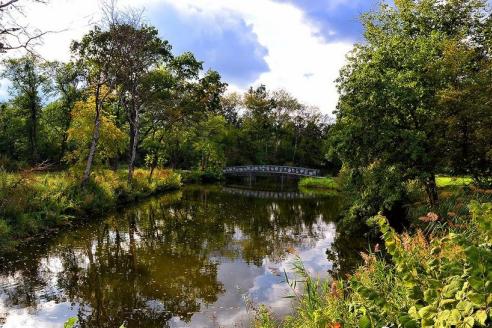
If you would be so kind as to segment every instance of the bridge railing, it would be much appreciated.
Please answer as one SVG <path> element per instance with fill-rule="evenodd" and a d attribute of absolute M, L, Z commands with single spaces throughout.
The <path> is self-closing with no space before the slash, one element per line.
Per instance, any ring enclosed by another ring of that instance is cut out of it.
<path fill-rule="evenodd" d="M 243 166 L 226 167 L 224 170 L 224 174 L 229 175 L 234 175 L 257 174 L 281 174 L 286 175 L 305 176 L 309 176 L 313 177 L 320 176 L 320 170 L 316 169 L 307 168 L 299 167 L 283 166 L 273 165 L 245 165 Z"/>

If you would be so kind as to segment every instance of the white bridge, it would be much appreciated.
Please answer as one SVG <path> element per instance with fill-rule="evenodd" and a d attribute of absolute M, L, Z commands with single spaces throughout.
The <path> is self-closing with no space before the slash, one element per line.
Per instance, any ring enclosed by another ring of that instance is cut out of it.
<path fill-rule="evenodd" d="M 283 166 L 273 165 L 248 165 L 244 166 L 240 166 L 226 167 L 223 171 L 225 175 L 234 176 L 240 176 L 263 175 L 273 175 L 292 176 L 315 177 L 320 176 L 320 170 L 316 169 L 307 168 L 299 167 Z"/>

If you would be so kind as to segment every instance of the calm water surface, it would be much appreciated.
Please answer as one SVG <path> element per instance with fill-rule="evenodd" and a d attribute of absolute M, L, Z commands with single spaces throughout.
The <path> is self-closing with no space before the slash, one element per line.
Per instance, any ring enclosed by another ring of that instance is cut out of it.
<path fill-rule="evenodd" d="M 253 314 L 250 307 L 264 303 L 280 318 L 292 310 L 291 292 L 284 280 L 284 271 L 291 275 L 293 259 L 298 255 L 312 274 L 326 276 L 333 264 L 326 257 L 336 242 L 336 228 L 333 222 L 338 214 L 338 201 L 332 197 L 310 197 L 294 192 L 255 192 L 217 186 L 207 187 L 189 186 L 178 192 L 151 199 L 136 206 L 121 210 L 104 218 L 62 233 L 58 236 L 29 247 L 12 257 L 0 259 L 0 327 L 61 327 L 69 317 L 77 316 L 81 327 L 119 327 L 123 322 L 128 327 L 248 327 Z"/>

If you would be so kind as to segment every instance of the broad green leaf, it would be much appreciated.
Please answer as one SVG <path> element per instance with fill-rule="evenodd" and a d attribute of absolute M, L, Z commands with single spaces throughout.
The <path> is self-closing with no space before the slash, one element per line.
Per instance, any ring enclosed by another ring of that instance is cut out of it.
<path fill-rule="evenodd" d="M 415 306 L 413 306 L 408 310 L 408 314 L 409 314 L 411 318 L 416 319 L 417 319 L 417 320 L 421 318 Z"/>
<path fill-rule="evenodd" d="M 455 309 L 452 309 L 450 315 L 449 314 L 448 324 L 453 325 L 454 325 L 458 324 L 461 320 L 461 314 L 459 310 Z"/>
<path fill-rule="evenodd" d="M 468 328 L 472 328 L 474 325 L 475 321 L 473 317 L 469 316 L 465 318 L 464 319 L 463 323 L 464 327 Z"/>
<path fill-rule="evenodd" d="M 64 328 L 73 328 L 77 322 L 78 321 L 77 317 L 72 317 L 68 319 L 64 324 Z"/>
<path fill-rule="evenodd" d="M 485 326 L 485 325 L 487 318 L 487 312 L 484 310 L 479 310 L 474 314 L 474 318 L 477 323 L 481 326 Z"/>
<path fill-rule="evenodd" d="M 436 308 L 434 306 L 430 305 L 420 309 L 418 312 L 419 316 L 423 319 L 432 319 L 435 315 L 437 312 Z"/>
<path fill-rule="evenodd" d="M 362 328 L 372 328 L 371 320 L 366 316 L 364 314 L 359 320 L 359 327 Z"/>

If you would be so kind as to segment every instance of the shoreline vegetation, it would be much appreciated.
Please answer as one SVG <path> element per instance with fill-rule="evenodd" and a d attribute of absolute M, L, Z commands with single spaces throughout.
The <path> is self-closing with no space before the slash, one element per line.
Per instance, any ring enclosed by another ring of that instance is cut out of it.
<path fill-rule="evenodd" d="M 438 206 L 432 207 L 425 203 L 425 191 L 414 186 L 412 202 L 407 215 L 413 219 L 405 231 L 398 233 L 388 224 L 388 220 L 381 213 L 371 218 L 366 223 L 382 234 L 382 242 L 370 245 L 367 251 L 359 253 L 363 261 L 351 274 L 340 276 L 335 273 L 331 279 L 318 280 L 305 271 L 301 262 L 292 263 L 297 275 L 297 281 L 289 284 L 304 287 L 304 292 L 296 295 L 294 314 L 282 320 L 277 319 L 266 306 L 259 306 L 256 312 L 255 327 L 260 328 L 287 327 L 360 327 L 364 328 L 389 326 L 393 324 L 399 327 L 486 327 L 491 321 L 492 292 L 490 268 L 492 264 L 492 189 L 481 189 L 472 185 L 468 177 L 438 176 L 437 183 L 441 201 Z"/>
<path fill-rule="evenodd" d="M 0 251 L 12 251 L 20 243 L 44 232 L 51 231 L 92 214 L 101 214 L 122 205 L 164 192 L 178 189 L 182 186 L 181 175 L 171 170 L 155 169 L 150 178 L 150 171 L 145 169 L 135 169 L 131 185 L 127 181 L 127 171 L 122 169 L 118 170 L 101 169 L 94 171 L 87 185 L 83 186 L 79 178 L 78 172 L 67 171 L 55 172 L 38 172 L 31 170 L 14 173 L 0 172 Z"/>

